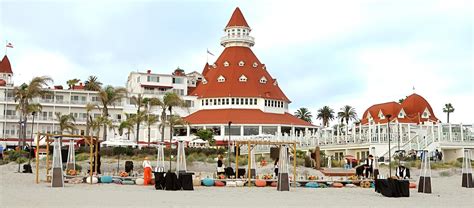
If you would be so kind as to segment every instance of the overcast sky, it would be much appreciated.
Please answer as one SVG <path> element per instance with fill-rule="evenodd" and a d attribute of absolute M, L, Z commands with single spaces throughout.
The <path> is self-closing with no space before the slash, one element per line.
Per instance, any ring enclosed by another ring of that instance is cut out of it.
<path fill-rule="evenodd" d="M 442 111 L 443 104 L 451 102 L 456 110 L 451 116 L 451 122 L 474 123 L 474 101 L 473 8 L 472 1 L 399 0 L 343 1 L 257 1 L 119 1 L 50 1 L 0 0 L 0 40 L 10 42 L 15 46 L 7 52 L 13 68 L 15 84 L 20 84 L 29 80 L 34 76 L 47 75 L 52 77 L 56 84 L 65 85 L 67 79 L 77 78 L 84 80 L 90 75 L 96 75 L 103 83 L 124 86 L 129 72 L 151 70 L 158 73 L 170 73 L 178 66 L 188 72 L 201 71 L 206 61 L 206 48 L 217 56 L 209 58 L 212 63 L 223 49 L 219 43 L 223 30 L 235 7 L 239 6 L 253 30 L 251 34 L 257 39 L 253 50 L 292 101 L 291 112 L 300 107 L 307 107 L 316 115 L 316 110 L 327 104 L 337 112 L 345 104 L 355 107 L 360 117 L 367 108 L 376 103 L 395 101 L 413 93 L 413 88 L 430 102 L 438 118 L 445 122 L 447 117 Z"/>

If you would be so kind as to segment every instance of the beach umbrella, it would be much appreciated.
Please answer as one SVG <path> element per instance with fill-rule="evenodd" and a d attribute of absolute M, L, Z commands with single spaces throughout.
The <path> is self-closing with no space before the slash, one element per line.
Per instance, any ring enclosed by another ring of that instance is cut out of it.
<path fill-rule="evenodd" d="M 250 154 L 249 152 L 250 160 L 250 170 L 251 178 L 255 178 L 256 174 L 256 162 L 255 153 L 256 149 L 255 146 L 252 145 L 250 149 Z"/>
<path fill-rule="evenodd" d="M 73 139 L 71 139 L 69 143 L 68 155 L 67 160 L 66 170 L 76 170 L 75 167 L 75 146 L 74 148 L 75 143 Z"/>
<path fill-rule="evenodd" d="M 53 162 L 52 169 L 53 169 L 52 173 L 52 177 L 51 186 L 54 187 L 64 187 L 64 182 L 62 164 L 62 159 L 60 141 L 58 141 L 62 138 L 58 137 L 54 137 L 53 157 Z"/>
<path fill-rule="evenodd" d="M 181 140 L 179 141 L 178 142 L 177 162 L 177 169 L 176 169 L 178 173 L 182 172 L 186 172 L 186 160 L 184 148 L 184 141 Z"/>
<path fill-rule="evenodd" d="M 157 165 L 155 169 L 155 172 L 164 172 L 165 170 L 164 152 L 164 143 L 162 142 L 160 142 L 157 147 Z"/>
<path fill-rule="evenodd" d="M 278 176 L 278 181 L 277 190 L 280 191 L 289 191 L 289 184 L 288 165 L 289 162 L 288 157 L 288 146 L 286 145 L 281 145 L 280 150 L 278 168 L 279 171 Z"/>

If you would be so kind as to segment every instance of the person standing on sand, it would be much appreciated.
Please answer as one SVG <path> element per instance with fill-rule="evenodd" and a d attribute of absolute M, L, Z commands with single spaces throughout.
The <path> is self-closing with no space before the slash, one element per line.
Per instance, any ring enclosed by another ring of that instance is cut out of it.
<path fill-rule="evenodd" d="M 279 158 L 276 158 L 275 162 L 274 163 L 274 169 L 275 177 L 278 177 L 279 170 L 278 167 Z"/>
<path fill-rule="evenodd" d="M 142 165 L 144 169 L 144 185 L 147 185 L 151 183 L 151 179 L 152 167 L 150 161 L 149 162 L 148 157 L 145 157 Z"/>
<path fill-rule="evenodd" d="M 223 156 L 221 155 L 218 156 L 217 165 L 217 175 L 225 175 L 225 166 L 223 162 Z"/>
<path fill-rule="evenodd" d="M 374 160 L 372 155 L 369 155 L 367 159 L 365 161 L 366 166 L 367 164 L 365 171 L 365 177 L 368 178 L 369 178 L 369 174 L 371 177 L 373 173 L 373 166 Z"/>

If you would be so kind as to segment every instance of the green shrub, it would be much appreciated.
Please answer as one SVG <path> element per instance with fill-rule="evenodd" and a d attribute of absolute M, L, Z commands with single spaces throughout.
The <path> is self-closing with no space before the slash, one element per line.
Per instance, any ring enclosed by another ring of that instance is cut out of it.
<path fill-rule="evenodd" d="M 27 151 L 22 150 L 18 151 L 14 150 L 8 150 L 10 151 L 5 151 L 4 154 L 5 159 L 8 159 L 10 161 L 14 161 L 16 162 L 18 158 L 22 157 L 27 158 L 29 154 Z"/>
<path fill-rule="evenodd" d="M 16 160 L 17 163 L 20 164 L 26 163 L 28 160 L 26 157 L 18 157 Z"/>
<path fill-rule="evenodd" d="M 75 159 L 76 161 L 80 161 L 89 160 L 89 153 L 78 153 L 80 154 L 76 154 Z"/>

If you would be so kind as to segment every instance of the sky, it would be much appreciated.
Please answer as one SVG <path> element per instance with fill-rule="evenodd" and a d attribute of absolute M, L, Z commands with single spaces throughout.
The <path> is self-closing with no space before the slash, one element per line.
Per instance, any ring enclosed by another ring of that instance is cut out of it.
<path fill-rule="evenodd" d="M 53 78 L 56 84 L 66 85 L 66 81 L 73 78 L 84 80 L 90 75 L 96 75 L 103 83 L 124 87 L 130 71 L 145 71 L 149 69 L 157 73 L 170 73 L 179 66 L 187 72 L 202 70 L 207 58 L 211 64 L 223 50 L 219 40 L 224 34 L 223 30 L 235 8 L 240 7 L 249 25 L 256 43 L 253 50 L 261 62 L 265 63 L 270 74 L 278 80 L 279 85 L 292 102 L 290 106 L 290 113 L 301 107 L 308 107 L 315 117 L 318 109 L 326 105 L 330 106 L 336 112 L 345 105 L 354 106 L 360 118 L 367 108 L 374 104 L 398 100 L 415 92 L 428 100 L 438 118 L 446 123 L 446 115 L 442 110 L 445 103 L 452 103 L 456 111 L 450 115 L 450 122 L 474 124 L 474 74 L 473 31 L 474 9 L 472 1 L 401 0 L 319 1 L 147 1 L 143 0 L 133 1 L 66 0 L 62 1 L 0 0 L 0 41 L 13 43 L 14 48 L 7 51 L 14 73 L 15 84 L 26 82 L 35 76 L 47 75 Z M 217 55 L 207 57 L 206 49 Z M 313 119 L 313 123 L 320 124 L 320 120 Z"/>

